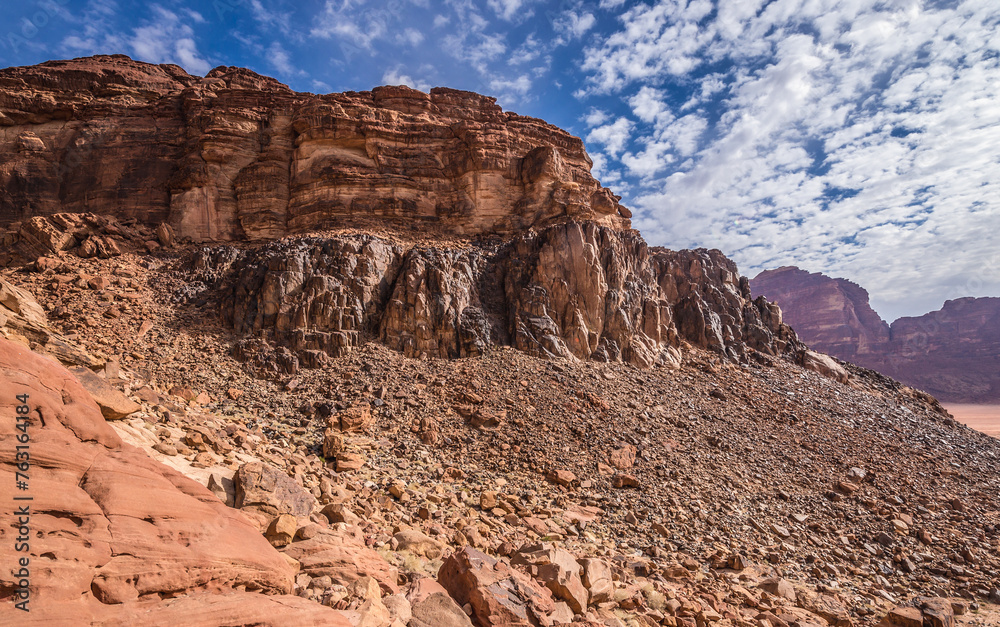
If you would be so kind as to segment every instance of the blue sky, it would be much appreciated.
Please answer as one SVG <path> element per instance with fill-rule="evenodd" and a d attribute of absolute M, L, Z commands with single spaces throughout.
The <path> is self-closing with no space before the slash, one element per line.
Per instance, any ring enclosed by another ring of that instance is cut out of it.
<path fill-rule="evenodd" d="M 870 290 L 875 308 L 889 320 L 938 308 L 946 299 L 969 295 L 1000 295 L 1000 15 L 994 0 L 949 1 L 883 0 L 677 0 L 664 2 L 488 0 L 483 2 L 421 0 L 296 2 L 281 0 L 239 0 L 132 2 L 108 0 L 34 0 L 6 7 L 6 23 L 0 27 L 0 66 L 12 66 L 100 53 L 122 53 L 151 62 L 173 62 L 198 75 L 218 65 L 243 65 L 306 92 L 364 90 L 380 84 L 404 84 L 421 89 L 442 85 L 494 95 L 505 109 L 545 119 L 583 137 L 595 164 L 595 174 L 635 211 L 635 223 L 650 243 L 675 248 L 702 246 L 719 248 L 736 260 L 744 274 L 789 264 L 854 280 Z"/>

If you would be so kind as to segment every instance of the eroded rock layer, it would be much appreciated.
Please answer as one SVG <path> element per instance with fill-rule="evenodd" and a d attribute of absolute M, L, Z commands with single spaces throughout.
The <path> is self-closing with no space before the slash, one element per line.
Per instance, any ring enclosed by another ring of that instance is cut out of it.
<path fill-rule="evenodd" d="M 294 92 L 283 84 L 241 68 L 218 67 L 203 78 L 189 75 L 176 65 L 151 65 L 116 54 L 0 70 L 0 226 L 60 212 L 91 212 L 135 219 L 147 224 L 169 223 L 181 237 L 203 240 L 259 239 L 328 226 L 392 225 L 425 228 L 457 234 L 509 233 L 570 218 L 589 219 L 618 228 L 628 228 L 630 213 L 590 175 L 591 162 L 581 140 L 543 121 L 503 111 L 492 97 L 437 87 L 428 94 L 404 87 L 379 87 L 369 91 L 318 95 Z"/>
<path fill-rule="evenodd" d="M 298 355 L 285 357 L 286 371 L 293 360 L 316 366 L 373 336 L 407 356 L 462 357 L 479 355 L 492 346 L 509 345 L 536 356 L 623 362 L 638 366 L 677 365 L 683 342 L 745 360 L 753 354 L 782 355 L 799 348 L 793 331 L 782 323 L 778 309 L 762 299 L 751 301 L 747 279 L 740 277 L 733 263 L 716 250 L 674 251 L 648 247 L 637 233 L 620 231 L 591 222 L 571 222 L 519 235 L 500 245 L 472 245 L 450 248 L 405 245 L 365 234 L 287 239 L 254 250 L 225 246 L 206 249 L 195 259 L 195 271 L 221 291 L 223 318 L 238 332 L 291 348 Z M 254 345 L 245 350 L 247 358 L 259 358 L 262 346 Z"/>

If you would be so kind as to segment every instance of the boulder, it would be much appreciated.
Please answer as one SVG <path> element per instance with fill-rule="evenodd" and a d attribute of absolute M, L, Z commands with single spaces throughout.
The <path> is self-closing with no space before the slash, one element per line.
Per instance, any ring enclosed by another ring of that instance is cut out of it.
<path fill-rule="evenodd" d="M 605 561 L 595 558 L 585 558 L 578 561 L 582 567 L 582 582 L 589 594 L 589 603 L 595 605 L 612 600 L 614 596 L 614 585 L 611 569 Z"/>
<path fill-rule="evenodd" d="M 348 433 L 362 431 L 368 428 L 372 423 L 372 416 L 371 409 L 367 407 L 357 406 L 343 410 L 330 418 L 330 426 L 337 428 L 344 433 Z"/>
<path fill-rule="evenodd" d="M 619 470 L 627 470 L 633 467 L 635 463 L 637 451 L 636 447 L 631 445 L 627 445 L 611 452 L 608 461 L 609 465 Z"/>
<path fill-rule="evenodd" d="M 414 529 L 407 529 L 396 533 L 393 537 L 397 544 L 397 551 L 408 551 L 412 553 L 432 560 L 440 557 L 444 551 L 444 545 L 419 531 Z"/>
<path fill-rule="evenodd" d="M 536 583 L 529 577 L 506 564 L 468 546 L 455 552 L 445 560 L 438 573 L 438 581 L 459 605 L 471 605 L 473 620 L 480 626 L 527 627 L 537 625 L 552 625 L 551 617 L 558 609 L 550 591 Z"/>
<path fill-rule="evenodd" d="M 301 571 L 313 577 L 329 576 L 334 584 L 348 586 L 360 578 L 368 576 L 376 580 L 384 593 L 393 594 L 398 592 L 398 572 L 396 568 L 387 563 L 378 552 L 365 546 L 363 534 L 357 528 L 338 523 L 333 528 L 325 530 L 308 539 L 292 543 L 284 548 L 284 554 L 299 562 Z"/>
<path fill-rule="evenodd" d="M 311 513 L 316 505 L 315 498 L 284 472 L 262 462 L 250 462 L 242 465 L 234 475 L 235 495 L 235 504 L 237 508 L 262 516 L 268 520 L 281 514 L 305 517 Z"/>
<path fill-rule="evenodd" d="M 440 584 L 429 578 L 422 578 L 413 583 L 407 595 L 407 599 L 411 605 L 411 619 L 408 627 L 472 627 L 473 624 L 468 616 Z"/>
<path fill-rule="evenodd" d="M 797 597 L 794 587 L 787 580 L 780 578 L 769 578 L 758 584 L 758 588 L 777 597 L 786 599 L 794 603 Z"/>
<path fill-rule="evenodd" d="M 539 581 L 551 590 L 556 597 L 566 602 L 574 613 L 581 614 L 585 612 L 588 604 L 589 594 L 581 579 L 582 567 L 571 553 L 550 543 L 542 543 L 523 547 L 511 557 L 511 564 L 515 566 L 519 565 L 530 566 L 529 572 Z"/>
<path fill-rule="evenodd" d="M 808 350 L 801 352 L 800 361 L 801 365 L 807 369 L 815 371 L 822 375 L 842 383 L 847 383 L 850 378 L 845 368 L 839 364 L 836 360 L 828 355 Z"/>
<path fill-rule="evenodd" d="M 69 369 L 77 378 L 98 404 L 105 419 L 110 420 L 116 420 L 124 418 L 141 409 L 140 405 L 130 399 L 114 387 L 105 379 L 88 368 L 81 366 L 74 366 Z"/>

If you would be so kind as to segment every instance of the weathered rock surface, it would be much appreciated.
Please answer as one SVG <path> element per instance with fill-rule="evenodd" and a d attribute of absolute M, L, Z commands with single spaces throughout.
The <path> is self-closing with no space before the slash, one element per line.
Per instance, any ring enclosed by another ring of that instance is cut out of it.
<path fill-rule="evenodd" d="M 261 520 L 285 514 L 296 516 L 309 516 L 316 504 L 314 497 L 306 491 L 294 480 L 272 466 L 259 462 L 250 462 L 240 467 L 234 478 L 236 507 L 254 515 L 255 519 Z"/>
<path fill-rule="evenodd" d="M 122 443 L 84 388 L 63 367 L 12 342 L 0 338 L 0 383 L 5 391 L 0 408 L 5 416 L 15 416 L 16 395 L 28 394 L 30 453 L 28 489 L 30 496 L 30 550 L 16 555 L 29 559 L 32 586 L 30 622 L 49 625 L 68 620 L 123 625 L 134 619 L 146 624 L 167 624 L 158 617 L 147 623 L 139 617 L 151 617 L 151 605 L 169 615 L 206 613 L 203 624 L 232 624 L 252 611 L 273 624 L 288 612 L 308 624 L 338 624 L 339 614 L 317 606 L 311 608 L 293 597 L 269 597 L 236 589 L 282 595 L 291 591 L 293 570 L 240 513 L 225 507 L 208 490 L 149 458 L 144 452 Z M 12 502 L 15 483 L 13 456 L 4 456 L 0 471 L 3 500 Z M 0 422 L 0 443 L 5 451 L 15 449 L 17 431 L 13 419 Z M 6 559 L 13 556 L 14 529 L 5 525 L 0 531 Z M 16 587 L 9 568 L 0 573 L 0 588 L 8 598 Z M 161 598 L 187 593 L 194 596 L 164 604 Z"/>
<path fill-rule="evenodd" d="M 791 353 L 799 346 L 791 329 L 782 323 L 777 308 L 763 300 L 751 301 L 746 279 L 740 277 L 734 264 L 717 251 L 674 251 L 648 247 L 638 234 L 611 229 L 592 222 L 573 222 L 519 235 L 500 247 L 484 245 L 460 250 L 405 246 L 368 235 L 289 239 L 248 251 L 224 247 L 207 249 L 194 260 L 195 272 L 220 290 L 223 317 L 235 330 L 296 351 L 295 364 L 321 365 L 328 356 L 340 356 L 372 336 L 411 357 L 474 357 L 493 347 L 508 345 L 541 357 L 623 362 L 646 368 L 658 365 L 677 366 L 683 342 L 725 354 L 735 361 L 746 361 L 754 352 L 775 356 Z M 289 372 L 279 348 L 258 369 Z M 260 361 L 269 350 L 256 345 L 244 358 Z"/>
<path fill-rule="evenodd" d="M 775 301 L 781 308 L 785 321 L 795 329 L 801 340 L 814 349 L 877 371 L 931 394 L 942 401 L 961 403 L 1000 403 L 1000 298 L 964 298 L 947 301 L 941 309 L 921 316 L 901 318 L 888 325 L 869 307 L 867 291 L 851 282 L 787 267 L 761 273 L 750 282 L 753 294 Z"/>
<path fill-rule="evenodd" d="M 50 325 L 44 310 L 30 293 L 0 278 L 0 336 L 33 348 L 36 352 L 45 353 L 68 365 L 80 364 L 89 367 L 98 367 L 104 365 L 104 360 L 94 356 L 53 329 Z"/>
<path fill-rule="evenodd" d="M 109 420 L 115 420 L 123 418 L 140 410 L 141 406 L 127 397 L 122 392 L 115 388 L 106 380 L 84 366 L 74 366 L 69 369 L 98 405 L 104 417 Z"/>
<path fill-rule="evenodd" d="M 550 592 L 533 581 L 529 577 L 492 557 L 467 546 L 452 555 L 444 562 L 439 572 L 438 581 L 458 603 L 471 605 L 474 621 L 481 626 L 513 626 L 550 625 L 554 623 L 550 615 L 558 610 Z"/>
<path fill-rule="evenodd" d="M 189 75 L 176 65 L 151 65 L 116 54 L 0 70 L 0 126 L 5 127 L 0 150 L 0 226 L 62 212 L 92 212 L 137 219 L 148 226 L 167 222 L 179 236 L 203 240 L 277 237 L 292 231 L 335 225 L 394 224 L 408 228 L 420 226 L 464 234 L 516 231 L 568 218 L 596 220 L 611 227 L 628 228 L 630 213 L 590 175 L 591 162 L 581 140 L 540 120 L 503 111 L 492 97 L 438 87 L 425 94 L 405 87 L 378 87 L 371 91 L 321 95 L 297 93 L 277 81 L 238 67 L 217 67 L 204 78 Z"/>

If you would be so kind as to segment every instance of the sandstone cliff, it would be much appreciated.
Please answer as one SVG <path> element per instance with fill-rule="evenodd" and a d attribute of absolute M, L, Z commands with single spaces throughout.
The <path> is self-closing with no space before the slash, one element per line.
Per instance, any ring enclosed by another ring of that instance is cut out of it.
<path fill-rule="evenodd" d="M 629 226 L 629 211 L 590 175 L 591 162 L 580 140 L 542 121 L 502 111 L 492 98 L 445 88 L 426 94 L 400 86 L 323 96 L 296 93 L 276 81 L 239 68 L 219 67 L 200 79 L 170 65 L 156 66 L 113 55 L 0 70 L 0 225 L 7 223 L 5 263 L 64 255 L 109 258 L 134 249 L 156 250 L 187 238 L 202 241 L 277 239 L 270 244 L 206 250 L 196 263 L 199 276 L 221 292 L 222 317 L 247 339 L 236 351 L 265 370 L 294 371 L 298 364 L 316 367 L 373 337 L 409 356 L 456 357 L 479 355 L 493 346 L 511 346 L 538 356 L 624 362 L 645 368 L 678 364 L 685 342 L 741 361 L 793 354 L 801 347 L 774 307 L 763 301 L 751 302 L 748 283 L 719 251 L 670 251 L 649 247 Z M 288 239 L 287 235 L 307 232 L 324 235 Z"/>
<path fill-rule="evenodd" d="M 285 85 L 242 68 L 218 67 L 203 78 L 189 75 L 175 65 L 151 65 L 117 54 L 0 70 L 0 226 L 62 212 L 90 212 L 172 225 L 179 236 L 200 240 L 260 239 L 329 226 L 402 226 L 460 234 L 509 233 L 570 218 L 594 220 L 616 228 L 628 228 L 630 213 L 590 175 L 591 162 L 581 140 L 543 121 L 503 111 L 491 97 L 439 87 L 427 94 L 404 87 L 378 87 L 371 91 L 318 95 L 294 92 Z"/>
<path fill-rule="evenodd" d="M 750 287 L 753 294 L 772 300 L 781 308 L 784 320 L 812 347 L 840 358 L 858 363 L 859 355 L 880 354 L 889 339 L 889 325 L 869 306 L 869 294 L 860 286 L 847 280 L 831 278 L 819 273 L 810 273 L 795 267 L 785 267 L 762 272 L 750 280 Z"/>
<path fill-rule="evenodd" d="M 946 302 L 942 309 L 917 317 L 900 318 L 888 326 L 869 306 L 867 291 L 852 282 L 790 267 L 760 273 L 750 283 L 752 293 L 777 302 L 785 319 L 796 331 L 801 339 L 813 348 L 878 371 L 925 391 L 946 402 L 996 403 L 1000 398 L 1000 298 L 964 298 Z"/>

